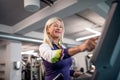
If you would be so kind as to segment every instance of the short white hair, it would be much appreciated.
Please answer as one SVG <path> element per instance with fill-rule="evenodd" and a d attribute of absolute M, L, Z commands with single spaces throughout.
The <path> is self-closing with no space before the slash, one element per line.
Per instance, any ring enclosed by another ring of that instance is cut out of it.
<path fill-rule="evenodd" d="M 47 32 L 47 28 L 52 24 L 58 21 L 62 22 L 61 23 L 62 28 L 63 26 L 63 31 L 61 36 L 59 42 L 62 43 L 62 41 L 64 34 L 64 29 L 65 31 L 64 26 L 64 24 L 62 20 L 63 19 L 61 19 L 57 17 L 55 17 L 48 19 L 48 20 L 45 25 L 44 32 L 44 43 L 46 43 L 52 48 L 53 48 L 52 43 L 50 39 L 49 34 Z"/>

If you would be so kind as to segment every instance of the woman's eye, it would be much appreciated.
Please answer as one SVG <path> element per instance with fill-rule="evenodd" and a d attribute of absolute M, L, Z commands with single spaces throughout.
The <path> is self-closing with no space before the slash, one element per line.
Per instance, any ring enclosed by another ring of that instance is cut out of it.
<path fill-rule="evenodd" d="M 56 27 L 63 28 L 63 27 L 58 25 L 54 25 L 54 27 Z"/>
<path fill-rule="evenodd" d="M 54 25 L 54 27 L 58 27 L 58 25 Z"/>
<path fill-rule="evenodd" d="M 60 28 L 63 28 L 61 25 Z"/>

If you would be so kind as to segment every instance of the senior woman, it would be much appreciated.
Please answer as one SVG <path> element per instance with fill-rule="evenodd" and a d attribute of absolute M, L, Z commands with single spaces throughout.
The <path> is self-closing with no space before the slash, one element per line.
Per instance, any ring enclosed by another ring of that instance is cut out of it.
<path fill-rule="evenodd" d="M 83 44 L 73 47 L 69 48 L 63 48 L 61 44 L 62 44 L 62 40 L 64 35 L 64 24 L 62 20 L 63 19 L 61 19 L 57 17 L 52 17 L 54 18 L 51 18 L 46 22 L 44 30 L 44 42 L 40 45 L 39 49 L 41 58 L 42 58 L 45 69 L 45 80 L 71 80 L 70 77 L 71 76 L 75 76 L 80 74 L 73 70 L 70 70 L 71 64 L 72 66 L 72 61 L 71 57 L 76 54 L 78 54 L 78 53 L 86 50 L 90 51 L 94 49 L 96 45 L 95 41 L 96 39 L 97 38 L 92 38 L 83 42 Z"/>

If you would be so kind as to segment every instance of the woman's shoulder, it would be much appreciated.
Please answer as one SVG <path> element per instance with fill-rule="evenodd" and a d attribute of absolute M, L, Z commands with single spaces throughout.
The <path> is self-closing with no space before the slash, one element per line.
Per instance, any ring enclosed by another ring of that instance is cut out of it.
<path fill-rule="evenodd" d="M 48 46 L 48 44 L 47 43 L 44 43 L 40 44 L 40 46 Z"/>
<path fill-rule="evenodd" d="M 45 48 L 50 47 L 47 43 L 42 43 L 40 46 L 40 48 L 44 48 L 43 47 Z"/>

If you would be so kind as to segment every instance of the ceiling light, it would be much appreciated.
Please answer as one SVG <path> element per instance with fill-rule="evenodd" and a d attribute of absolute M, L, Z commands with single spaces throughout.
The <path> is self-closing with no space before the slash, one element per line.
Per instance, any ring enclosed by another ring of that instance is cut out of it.
<path fill-rule="evenodd" d="M 92 35 L 79 38 L 76 39 L 76 41 L 80 41 L 85 40 L 91 38 L 96 37 L 101 35 L 101 32 L 96 31 L 90 28 L 85 28 L 86 30 L 93 33 L 96 33 Z"/>
<path fill-rule="evenodd" d="M 101 32 L 96 31 L 90 28 L 85 28 L 86 30 L 96 34 L 101 34 Z"/>
<path fill-rule="evenodd" d="M 24 7 L 26 11 L 33 12 L 38 11 L 40 8 L 40 0 L 24 0 Z"/>
<path fill-rule="evenodd" d="M 42 60 L 42 58 L 40 57 L 38 58 L 36 59 L 38 60 Z"/>
<path fill-rule="evenodd" d="M 100 36 L 100 34 L 96 34 L 92 35 L 79 38 L 76 39 L 76 41 L 80 41 L 88 39 L 95 37 Z"/>
<path fill-rule="evenodd" d="M 30 51 L 21 52 L 21 54 L 29 54 L 34 53 L 34 50 L 28 50 Z"/>
<path fill-rule="evenodd" d="M 22 55 L 31 55 L 38 56 L 38 52 L 37 54 L 34 50 L 28 50 L 30 51 L 21 52 Z"/>

